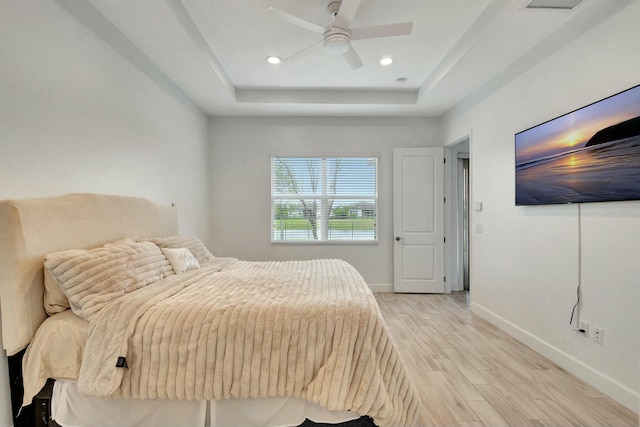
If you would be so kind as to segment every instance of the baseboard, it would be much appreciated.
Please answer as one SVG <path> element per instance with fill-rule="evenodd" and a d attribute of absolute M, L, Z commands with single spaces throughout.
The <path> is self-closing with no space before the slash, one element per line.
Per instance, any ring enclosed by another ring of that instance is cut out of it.
<path fill-rule="evenodd" d="M 393 292 L 393 284 L 368 284 L 368 285 L 372 291 L 372 292 L 377 293 Z"/>
<path fill-rule="evenodd" d="M 547 358 L 605 394 L 635 413 L 639 411 L 640 393 L 597 370 L 558 348 L 530 333 L 480 305 L 476 303 L 471 303 L 471 311 L 509 334 L 516 339 Z"/>

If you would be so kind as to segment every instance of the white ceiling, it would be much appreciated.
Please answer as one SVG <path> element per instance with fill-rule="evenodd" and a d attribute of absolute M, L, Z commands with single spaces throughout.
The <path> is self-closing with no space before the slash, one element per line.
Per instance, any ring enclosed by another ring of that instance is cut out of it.
<path fill-rule="evenodd" d="M 354 71 L 341 56 L 327 53 L 320 44 L 298 61 L 271 65 L 264 60 L 269 54 L 285 58 L 320 40 L 322 36 L 278 19 L 267 8 L 275 7 L 320 25 L 329 24 L 333 19 L 326 10 L 327 0 L 91 0 L 87 3 L 74 0 L 55 0 L 63 7 L 153 79 L 184 94 L 210 115 L 338 115 L 361 116 L 439 116 L 460 102 L 479 96 L 488 86 L 505 82 L 631 1 L 627 0 L 585 0 L 572 10 L 537 10 L 524 7 L 532 0 L 362 0 L 350 27 L 358 27 L 412 21 L 414 29 L 410 35 L 366 40 L 353 40 L 352 44 L 365 64 Z M 379 65 L 379 58 L 390 55 L 395 61 L 389 66 Z"/>

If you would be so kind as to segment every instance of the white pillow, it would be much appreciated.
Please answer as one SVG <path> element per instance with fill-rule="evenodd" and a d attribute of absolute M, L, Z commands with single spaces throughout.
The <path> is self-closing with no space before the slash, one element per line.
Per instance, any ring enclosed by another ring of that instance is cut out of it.
<path fill-rule="evenodd" d="M 176 275 L 182 274 L 190 270 L 199 269 L 200 265 L 194 255 L 186 248 L 161 248 L 162 251 L 171 265 Z"/>
<path fill-rule="evenodd" d="M 139 242 L 142 241 L 149 241 L 161 248 L 187 248 L 194 256 L 200 264 L 213 259 L 214 257 L 200 240 L 196 237 L 192 235 L 173 235 L 175 236 L 159 237 L 149 237 L 135 238 L 134 240 Z"/>

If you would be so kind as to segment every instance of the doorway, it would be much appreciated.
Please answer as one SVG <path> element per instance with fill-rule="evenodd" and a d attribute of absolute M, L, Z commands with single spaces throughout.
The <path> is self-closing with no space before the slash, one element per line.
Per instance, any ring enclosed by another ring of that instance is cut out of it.
<path fill-rule="evenodd" d="M 460 245 L 461 247 L 460 252 L 462 268 L 462 281 L 464 291 L 469 291 L 469 214 L 469 186 L 470 180 L 469 157 L 469 153 L 458 153 L 458 187 L 460 207 L 458 213 L 459 217 L 457 220 L 462 232 Z"/>
<path fill-rule="evenodd" d="M 447 193 L 447 200 L 451 202 L 447 204 L 448 232 L 450 236 L 447 240 L 449 244 L 447 250 L 449 263 L 448 268 L 448 276 L 451 277 L 450 291 L 470 291 L 470 285 L 470 201 L 471 173 L 470 138 L 466 137 L 447 147 L 448 178 L 449 184 Z"/>

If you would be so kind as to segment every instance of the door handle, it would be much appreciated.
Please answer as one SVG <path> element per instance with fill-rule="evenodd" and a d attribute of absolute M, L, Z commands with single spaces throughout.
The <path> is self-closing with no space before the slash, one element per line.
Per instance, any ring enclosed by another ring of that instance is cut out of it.
<path fill-rule="evenodd" d="M 395 240 L 399 242 L 399 241 L 405 239 L 402 237 L 397 236 L 396 238 L 395 236 Z"/>

